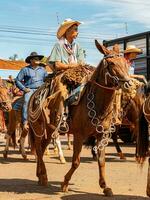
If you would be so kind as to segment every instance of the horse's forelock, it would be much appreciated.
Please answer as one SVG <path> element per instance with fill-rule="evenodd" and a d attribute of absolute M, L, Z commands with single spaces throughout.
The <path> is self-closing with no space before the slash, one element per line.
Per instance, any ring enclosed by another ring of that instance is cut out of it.
<path fill-rule="evenodd" d="M 118 54 L 120 53 L 120 48 L 119 44 L 115 44 L 113 47 L 113 51 Z"/>

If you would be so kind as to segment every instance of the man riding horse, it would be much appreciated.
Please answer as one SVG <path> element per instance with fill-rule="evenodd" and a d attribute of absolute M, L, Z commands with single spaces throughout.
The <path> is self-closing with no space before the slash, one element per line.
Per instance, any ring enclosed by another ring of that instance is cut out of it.
<path fill-rule="evenodd" d="M 39 55 L 35 52 L 32 52 L 25 60 L 25 62 L 29 64 L 29 65 L 21 69 L 21 70 L 17 76 L 15 81 L 18 88 L 24 92 L 24 96 L 23 94 L 24 100 L 22 112 L 22 118 L 23 128 L 27 130 L 28 129 L 27 112 L 28 103 L 31 96 L 44 82 L 45 77 L 47 77 L 47 72 L 44 67 L 40 66 L 39 67 L 40 61 L 44 56 L 43 55 Z"/>
<path fill-rule="evenodd" d="M 79 46 L 79 44 L 74 41 L 77 38 L 78 34 L 78 27 L 81 23 L 77 21 L 75 21 L 71 19 L 66 19 L 60 26 L 57 32 L 57 34 L 58 42 L 55 44 L 49 57 L 49 62 L 52 66 L 53 69 L 56 74 L 59 74 L 56 79 L 56 84 L 59 91 L 60 89 L 62 98 L 60 98 L 60 102 L 58 112 L 58 120 L 56 121 L 59 121 L 61 116 L 63 116 L 63 121 L 65 122 L 67 117 L 67 110 L 65 106 L 61 104 L 62 99 L 63 99 L 63 103 L 68 96 L 69 91 L 68 93 L 67 85 L 63 83 L 62 84 L 61 74 L 67 70 L 73 68 L 77 67 L 82 64 L 84 63 L 84 53 L 83 49 Z M 66 130 L 65 123 L 62 123 L 61 124 L 58 130 L 62 130 L 64 133 Z"/>

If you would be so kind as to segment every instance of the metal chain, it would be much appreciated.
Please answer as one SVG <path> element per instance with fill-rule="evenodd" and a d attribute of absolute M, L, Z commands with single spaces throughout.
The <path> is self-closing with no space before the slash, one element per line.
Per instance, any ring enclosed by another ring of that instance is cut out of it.
<path fill-rule="evenodd" d="M 94 147 L 93 149 L 96 153 L 98 149 L 99 150 L 102 150 L 107 146 L 112 135 L 112 133 L 116 131 L 115 125 L 113 121 L 114 121 L 114 114 L 113 112 L 113 116 L 111 120 L 110 127 L 106 130 L 105 130 L 103 125 L 101 125 L 102 123 L 98 117 L 96 117 L 97 115 L 95 108 L 94 97 L 95 97 L 93 92 L 92 92 L 88 94 L 87 97 L 88 102 L 87 102 L 88 114 L 89 118 L 91 118 L 91 123 L 94 127 L 95 126 L 96 131 L 98 134 L 102 134 L 102 138 L 99 145 Z"/>
<path fill-rule="evenodd" d="M 44 129 L 45 125 L 45 119 L 43 115 L 43 112 L 41 112 L 41 113 L 43 120 L 42 133 L 41 135 L 38 135 L 35 130 L 32 124 L 33 123 L 30 119 L 29 122 L 29 123 L 36 137 L 42 138 L 45 134 L 46 137 L 46 129 Z"/>

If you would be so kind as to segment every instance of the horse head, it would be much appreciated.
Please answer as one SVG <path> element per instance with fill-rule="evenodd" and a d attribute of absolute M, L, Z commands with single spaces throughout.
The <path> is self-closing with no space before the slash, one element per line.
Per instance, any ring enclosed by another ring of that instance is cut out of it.
<path fill-rule="evenodd" d="M 99 75 L 96 79 L 97 82 L 107 87 L 122 87 L 122 89 L 128 89 L 130 86 L 130 80 L 128 72 L 128 67 L 126 61 L 123 56 L 122 57 L 119 51 L 119 45 L 114 45 L 112 50 L 110 50 L 104 46 L 100 44 L 99 44 L 97 40 L 95 40 L 95 44 L 97 48 L 104 56 L 97 69 Z"/>
<path fill-rule="evenodd" d="M 8 89 L 4 87 L 0 86 L 0 109 L 6 112 L 10 111 L 12 108 L 11 103 L 11 99 L 8 92 Z"/>

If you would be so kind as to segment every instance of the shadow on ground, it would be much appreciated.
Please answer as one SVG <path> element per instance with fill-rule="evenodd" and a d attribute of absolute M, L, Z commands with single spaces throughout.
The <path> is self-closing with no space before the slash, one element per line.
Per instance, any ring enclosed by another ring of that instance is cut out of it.
<path fill-rule="evenodd" d="M 0 192 L 12 192 L 18 194 L 31 193 L 29 194 L 36 193 L 43 194 L 51 196 L 56 194 L 56 198 L 59 196 L 61 200 L 104 200 L 108 199 L 108 198 L 101 194 L 87 193 L 82 191 L 74 190 L 69 190 L 69 192 L 67 193 L 63 193 L 62 194 L 60 184 L 61 186 L 61 182 L 49 182 L 48 187 L 45 187 L 37 185 L 37 181 L 30 180 L 24 179 L 1 179 L 0 182 Z M 113 197 L 109 197 L 109 199 L 110 200 L 143 200 L 150 199 L 147 197 L 134 196 L 126 195 L 114 195 Z"/>
<path fill-rule="evenodd" d="M 123 195 L 115 195 L 112 197 L 105 197 L 104 195 L 94 194 L 87 193 L 85 194 L 80 194 L 66 195 L 61 197 L 61 200 L 105 200 L 109 199 L 110 200 L 146 200 L 150 198 L 146 197 L 135 196 Z"/>

